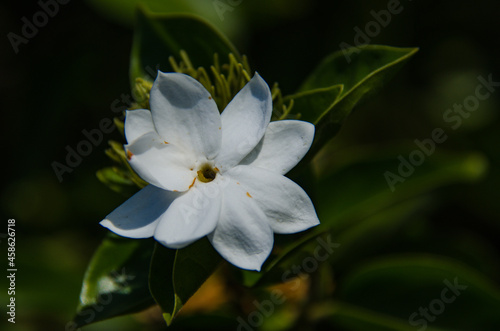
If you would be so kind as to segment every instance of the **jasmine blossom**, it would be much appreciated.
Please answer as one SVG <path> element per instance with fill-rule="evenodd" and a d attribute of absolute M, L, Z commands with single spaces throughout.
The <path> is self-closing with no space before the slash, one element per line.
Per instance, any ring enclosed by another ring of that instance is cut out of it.
<path fill-rule="evenodd" d="M 128 144 L 124 146 L 130 164 L 137 174 L 149 184 L 106 217 L 100 224 L 119 235 L 132 238 L 154 238 L 166 247 L 177 249 L 184 247 L 206 235 L 215 249 L 229 262 L 243 269 L 259 270 L 272 250 L 274 233 L 297 233 L 319 224 L 313 204 L 303 189 L 284 175 L 300 161 L 310 148 L 314 135 L 314 124 L 296 120 L 270 121 L 272 113 L 272 96 L 267 84 L 257 73 L 220 113 L 210 93 L 196 80 L 185 74 L 160 72 L 150 92 L 150 110 L 144 109 L 129 110 L 126 114 L 125 133 Z"/>

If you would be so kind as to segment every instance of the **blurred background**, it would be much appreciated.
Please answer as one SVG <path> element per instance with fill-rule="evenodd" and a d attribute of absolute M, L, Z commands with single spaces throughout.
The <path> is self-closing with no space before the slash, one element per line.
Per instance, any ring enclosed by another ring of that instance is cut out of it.
<path fill-rule="evenodd" d="M 136 1 L 73 1 L 59 5 L 58 11 L 30 38 L 19 44 L 17 55 L 7 35 L 12 32 L 20 36 L 24 17 L 32 21 L 33 15 L 41 10 L 38 1 L 4 1 L 0 5 L 0 23 L 3 33 L 0 56 L 1 69 L 3 165 L 4 177 L 1 188 L 2 233 L 6 232 L 8 218 L 16 219 L 16 300 L 17 312 L 15 330 L 62 330 L 71 319 L 76 307 L 84 273 L 91 256 L 107 231 L 97 223 L 126 199 L 98 182 L 95 172 L 112 163 L 104 154 L 109 139 L 122 140 L 116 129 L 108 134 L 59 181 L 53 169 L 53 162 L 66 163 L 67 146 L 74 149 L 85 137 L 82 131 L 97 129 L 103 119 L 112 119 L 116 114 L 113 107 L 130 93 L 128 73 Z M 443 113 L 475 92 L 479 76 L 500 82 L 499 9 L 497 1 L 480 0 L 472 3 L 451 1 L 402 1 L 402 10 L 368 43 L 404 47 L 420 47 L 419 51 L 380 93 L 356 109 L 339 134 L 322 153 L 324 169 L 337 167 L 354 151 L 364 149 L 376 154 L 381 145 L 401 145 L 400 153 L 406 157 L 415 147 L 413 140 L 430 138 L 434 128 L 443 128 L 449 138 L 436 149 L 453 154 L 474 152 L 478 160 L 475 180 L 447 185 L 432 191 L 425 212 L 418 215 L 419 222 L 410 222 L 388 240 L 392 243 L 383 249 L 392 253 L 419 252 L 444 255 L 470 265 L 498 285 L 500 281 L 499 245 L 500 223 L 499 193 L 500 183 L 500 122 L 498 114 L 500 95 L 500 85 L 456 130 L 443 120 Z M 387 9 L 388 1 L 256 0 L 232 1 L 238 5 L 216 8 L 216 1 L 153 1 L 144 1 L 153 10 L 171 12 L 187 12 L 202 16 L 224 32 L 267 82 L 278 82 L 284 94 L 293 93 L 323 57 L 339 49 L 342 42 L 353 45 L 357 27 L 364 31 L 365 24 L 374 20 L 372 12 Z M 83 330 L 161 330 L 164 326 L 158 311 L 150 311 L 89 326 Z M 8 299 L 4 277 L 0 298 L 3 312 Z M 2 254 L 6 254 L 8 242 L 0 237 Z M 357 252 L 360 261 L 375 252 Z M 7 325 L 4 313 L 0 324 Z"/>

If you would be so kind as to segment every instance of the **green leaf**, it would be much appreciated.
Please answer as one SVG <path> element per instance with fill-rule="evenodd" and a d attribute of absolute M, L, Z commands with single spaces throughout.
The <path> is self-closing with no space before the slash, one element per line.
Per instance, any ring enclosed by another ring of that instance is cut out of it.
<path fill-rule="evenodd" d="M 154 239 L 145 239 L 139 240 L 120 237 L 110 233 L 104 240 L 94 255 L 85 274 L 80 297 L 80 301 L 74 321 L 79 327 L 115 316 L 137 312 L 155 304 L 147 286 L 148 282 L 149 265 L 154 244 Z"/>
<path fill-rule="evenodd" d="M 293 107 L 293 112 L 300 115 L 300 120 L 307 121 L 313 123 L 331 108 L 331 107 L 341 94 L 343 90 L 343 85 L 334 85 L 329 87 L 310 90 L 287 96 L 284 98 L 284 102 L 289 102 L 292 98 L 294 102 Z"/>
<path fill-rule="evenodd" d="M 369 45 L 356 47 L 336 52 L 325 59 L 305 81 L 299 90 L 301 92 L 342 85 L 343 89 L 340 95 L 331 106 L 321 111 L 315 110 L 313 116 L 305 115 L 316 127 L 316 134 L 310 155 L 314 155 L 328 140 L 335 136 L 354 107 L 361 101 L 379 90 L 401 67 L 407 60 L 417 52 L 418 48 L 398 48 L 386 46 Z"/>
<path fill-rule="evenodd" d="M 369 84 L 368 89 L 379 88 L 385 83 L 383 75 L 387 75 L 387 73 L 382 73 L 392 67 L 400 65 L 407 60 L 417 52 L 419 48 L 402 48 L 379 45 L 364 45 L 366 46 L 355 47 L 335 52 L 323 60 L 304 82 L 299 90 L 304 91 L 319 88 L 323 88 L 339 84 L 345 85 L 343 95 L 347 95 L 357 88 L 366 83 L 366 80 L 376 79 Z"/>
<path fill-rule="evenodd" d="M 338 294 L 340 300 L 407 321 L 412 326 L 417 327 L 427 325 L 452 329 L 469 330 L 475 329 L 482 330 L 496 329 L 500 324 L 500 291 L 496 285 L 482 275 L 465 265 L 445 258 L 427 255 L 406 255 L 375 260 L 361 266 L 343 279 L 339 279 Z M 423 316 L 419 307 L 426 309 L 430 317 Z"/>
<path fill-rule="evenodd" d="M 235 47 L 219 32 L 207 22 L 191 15 L 169 15 L 155 14 L 142 9 L 137 12 L 137 27 L 135 31 L 131 55 L 130 76 L 132 87 L 134 86 L 136 78 L 154 80 L 157 70 L 166 71 L 174 71 L 169 62 L 170 55 L 179 60 L 179 54 L 181 50 L 186 51 L 192 63 L 195 68 L 202 66 L 208 69 L 214 62 L 214 54 L 218 53 L 222 63 L 229 62 L 227 55 L 232 52 L 239 61 L 239 54 Z"/>
<path fill-rule="evenodd" d="M 149 276 L 149 286 L 151 294 L 155 300 L 160 306 L 164 312 L 172 315 L 175 310 L 176 312 L 177 300 L 173 286 L 173 270 L 177 250 L 169 249 L 156 242 L 151 262 Z M 169 325 L 170 324 L 170 320 L 165 319 Z"/>
<path fill-rule="evenodd" d="M 163 316 L 168 325 L 170 325 L 178 312 L 187 301 L 199 288 L 214 271 L 222 260 L 221 256 L 215 251 L 207 238 L 203 238 L 192 244 L 180 250 L 175 250 L 169 249 L 157 243 L 153 255 L 151 266 L 149 282 L 151 293 L 164 312 Z"/>

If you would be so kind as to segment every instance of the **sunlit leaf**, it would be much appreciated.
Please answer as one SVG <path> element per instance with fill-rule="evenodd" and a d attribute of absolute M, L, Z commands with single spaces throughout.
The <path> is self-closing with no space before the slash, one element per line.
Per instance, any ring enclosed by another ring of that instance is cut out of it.
<path fill-rule="evenodd" d="M 152 305 L 154 301 L 148 289 L 148 280 L 149 266 L 154 243 L 154 239 L 145 239 L 139 240 L 120 237 L 110 233 L 104 240 L 94 255 L 85 274 L 80 297 L 80 303 L 74 321 L 78 326 L 82 326 L 116 316 L 140 311 Z"/>

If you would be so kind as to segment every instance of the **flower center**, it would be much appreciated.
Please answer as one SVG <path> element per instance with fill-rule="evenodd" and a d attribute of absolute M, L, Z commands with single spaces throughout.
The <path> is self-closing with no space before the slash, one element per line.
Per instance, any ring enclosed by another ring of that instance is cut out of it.
<path fill-rule="evenodd" d="M 197 172 L 198 176 L 198 179 L 202 182 L 208 183 L 214 180 L 219 170 L 217 167 L 212 168 L 212 166 L 208 164 L 204 164 Z"/>

